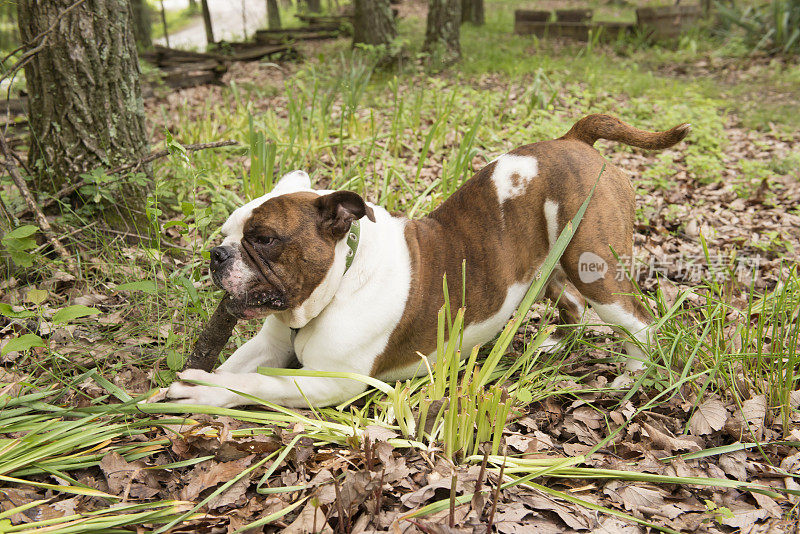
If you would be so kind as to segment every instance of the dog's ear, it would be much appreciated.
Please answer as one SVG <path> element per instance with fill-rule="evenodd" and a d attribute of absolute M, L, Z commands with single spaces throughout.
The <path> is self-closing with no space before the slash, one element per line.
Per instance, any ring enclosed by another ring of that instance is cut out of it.
<path fill-rule="evenodd" d="M 360 219 L 365 216 L 375 223 L 374 212 L 357 193 L 347 191 L 338 191 L 315 199 L 315 204 L 320 214 L 320 228 L 329 233 L 336 239 L 340 239 L 346 235 L 353 221 Z"/>

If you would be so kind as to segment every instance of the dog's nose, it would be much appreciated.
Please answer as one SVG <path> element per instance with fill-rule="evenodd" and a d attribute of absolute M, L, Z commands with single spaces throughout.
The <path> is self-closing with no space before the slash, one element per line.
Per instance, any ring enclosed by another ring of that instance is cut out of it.
<path fill-rule="evenodd" d="M 212 270 L 216 270 L 218 268 L 228 260 L 232 255 L 229 247 L 219 246 L 214 248 L 210 252 L 210 266 Z"/>

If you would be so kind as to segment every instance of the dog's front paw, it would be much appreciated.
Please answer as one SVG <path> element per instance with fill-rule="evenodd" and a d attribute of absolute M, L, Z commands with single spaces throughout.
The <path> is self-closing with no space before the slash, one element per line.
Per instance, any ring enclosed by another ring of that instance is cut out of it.
<path fill-rule="evenodd" d="M 179 404 L 206 405 L 220 407 L 231 407 L 241 403 L 242 398 L 228 390 L 224 384 L 219 384 L 214 374 L 196 369 L 189 369 L 178 374 L 179 380 L 170 385 L 166 392 L 166 399 Z M 215 385 L 213 386 L 186 384 L 183 380 L 190 380 L 206 382 Z"/>

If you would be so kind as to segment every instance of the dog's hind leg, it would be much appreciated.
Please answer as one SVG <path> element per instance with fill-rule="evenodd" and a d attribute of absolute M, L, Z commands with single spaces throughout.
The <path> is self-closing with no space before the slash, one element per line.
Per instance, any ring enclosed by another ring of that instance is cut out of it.
<path fill-rule="evenodd" d="M 625 336 L 630 336 L 623 344 L 627 354 L 626 368 L 631 371 L 644 369 L 649 359 L 647 353 L 638 346 L 649 347 L 654 342 L 650 315 L 644 307 L 635 297 L 633 284 L 625 277 L 620 280 L 610 271 L 605 278 L 588 283 L 582 282 L 575 272 L 575 285 L 596 312 L 600 319 Z M 571 280 L 574 278 L 567 272 Z M 635 339 L 638 343 L 634 342 L 631 338 Z"/>
<path fill-rule="evenodd" d="M 541 349 L 547 352 L 553 352 L 559 349 L 563 342 L 564 338 L 574 326 L 581 322 L 586 306 L 586 301 L 580 293 L 568 280 L 563 270 L 559 267 L 554 270 L 546 287 L 544 295 L 558 309 L 558 314 L 556 324 L 560 327 L 543 342 Z"/>
<path fill-rule="evenodd" d="M 624 343 L 624 347 L 628 355 L 627 370 L 639 370 L 644 368 L 649 359 L 647 353 L 639 346 L 648 347 L 654 342 L 651 324 L 652 320 L 650 314 L 634 295 L 635 290 L 625 271 L 612 252 L 611 248 L 628 257 L 632 257 L 632 240 L 630 232 L 621 227 L 616 233 L 614 228 L 608 228 L 608 237 L 605 247 L 582 232 L 580 227 L 561 259 L 561 264 L 569 280 L 589 303 L 603 321 L 619 332 L 628 337 Z"/>

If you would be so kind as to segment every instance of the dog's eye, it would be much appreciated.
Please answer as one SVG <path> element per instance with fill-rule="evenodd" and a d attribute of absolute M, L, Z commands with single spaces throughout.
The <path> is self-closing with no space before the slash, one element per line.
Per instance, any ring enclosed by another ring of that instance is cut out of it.
<path fill-rule="evenodd" d="M 268 246 L 274 245 L 278 240 L 279 239 L 273 236 L 260 236 L 255 239 L 256 243 L 261 245 Z"/>

